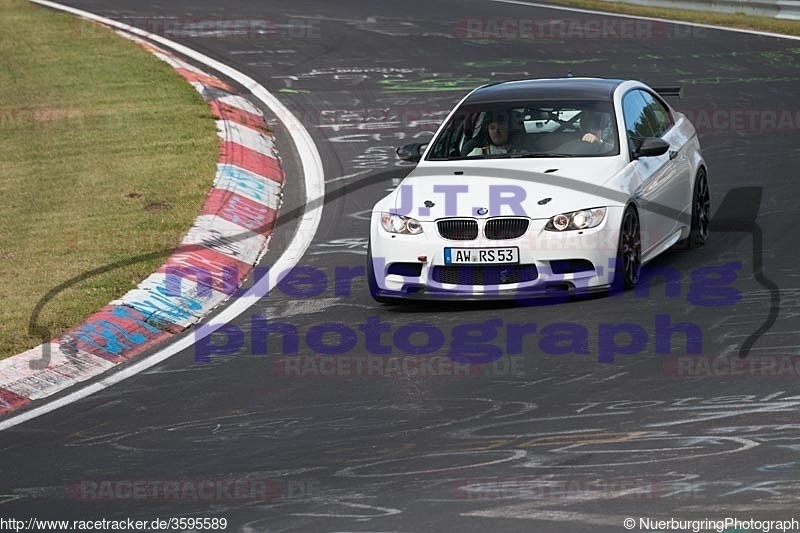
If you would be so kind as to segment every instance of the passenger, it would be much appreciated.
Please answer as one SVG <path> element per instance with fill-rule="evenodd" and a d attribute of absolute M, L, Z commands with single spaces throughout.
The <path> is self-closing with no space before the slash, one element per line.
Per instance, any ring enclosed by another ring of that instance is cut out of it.
<path fill-rule="evenodd" d="M 581 128 L 586 132 L 580 140 L 595 145 L 604 150 L 612 149 L 614 143 L 605 139 L 604 133 L 606 129 L 606 124 L 608 116 L 607 114 L 594 111 L 583 111 L 581 118 Z"/>

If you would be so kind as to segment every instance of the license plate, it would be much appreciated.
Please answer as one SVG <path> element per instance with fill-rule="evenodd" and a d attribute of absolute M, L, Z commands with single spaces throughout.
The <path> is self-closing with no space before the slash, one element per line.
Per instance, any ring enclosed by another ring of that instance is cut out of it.
<path fill-rule="evenodd" d="M 505 248 L 454 248 L 446 247 L 444 250 L 445 265 L 464 264 L 512 264 L 519 263 L 519 252 L 517 247 Z"/>

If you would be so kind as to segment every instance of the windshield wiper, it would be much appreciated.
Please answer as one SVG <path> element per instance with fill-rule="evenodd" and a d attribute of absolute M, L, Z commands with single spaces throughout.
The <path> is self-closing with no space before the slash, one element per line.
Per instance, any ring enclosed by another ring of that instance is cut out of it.
<path fill-rule="evenodd" d="M 559 153 L 553 152 L 515 152 L 513 153 L 507 154 L 507 157 L 512 158 L 558 158 L 573 157 L 572 154 Z"/>
<path fill-rule="evenodd" d="M 571 154 L 551 152 L 511 152 L 513 153 L 493 154 L 482 154 L 470 156 L 455 156 L 439 158 L 429 158 L 430 161 L 444 161 L 465 160 L 469 161 L 493 159 L 518 158 L 564 158 L 575 157 L 575 155 Z"/>

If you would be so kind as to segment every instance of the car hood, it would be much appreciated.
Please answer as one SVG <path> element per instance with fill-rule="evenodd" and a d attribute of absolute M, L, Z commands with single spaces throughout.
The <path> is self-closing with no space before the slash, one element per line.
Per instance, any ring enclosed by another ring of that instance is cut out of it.
<path fill-rule="evenodd" d="M 536 219 L 545 219 L 560 213 L 586 208 L 625 204 L 628 195 L 615 188 L 607 188 L 602 186 L 621 170 L 619 161 L 614 158 L 593 158 L 589 163 L 586 158 L 573 161 L 562 159 L 533 162 L 529 160 L 500 161 L 493 160 L 491 167 L 484 162 L 480 165 L 434 165 L 417 168 L 409 174 L 395 191 L 389 204 L 397 213 L 426 221 L 447 217 L 483 217 L 520 215 Z"/>

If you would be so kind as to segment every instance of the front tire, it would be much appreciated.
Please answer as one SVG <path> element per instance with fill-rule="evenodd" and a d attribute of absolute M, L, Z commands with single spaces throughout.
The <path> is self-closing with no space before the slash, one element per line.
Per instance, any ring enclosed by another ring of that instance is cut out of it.
<path fill-rule="evenodd" d="M 621 225 L 615 264 L 615 270 L 611 288 L 611 292 L 621 292 L 633 288 L 639 280 L 641 273 L 641 232 L 638 214 L 635 208 L 629 206 L 624 211 Z"/>

